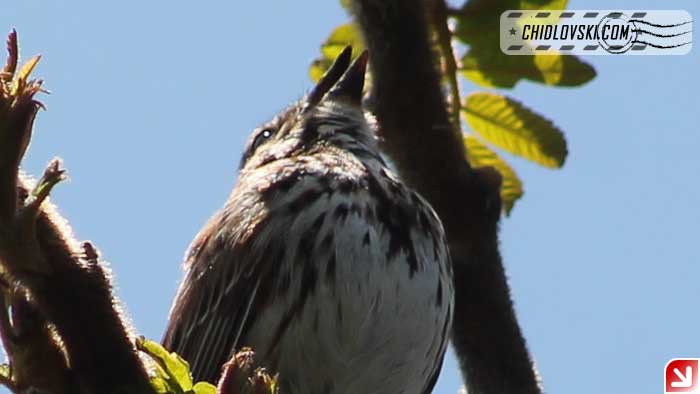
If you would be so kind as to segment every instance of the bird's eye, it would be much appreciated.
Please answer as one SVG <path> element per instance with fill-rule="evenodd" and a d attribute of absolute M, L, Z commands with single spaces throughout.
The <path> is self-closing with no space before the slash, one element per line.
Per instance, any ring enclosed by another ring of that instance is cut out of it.
<path fill-rule="evenodd" d="M 259 147 L 269 140 L 278 130 L 274 128 L 265 128 L 258 132 L 254 137 L 253 141 L 243 154 L 239 168 L 243 168 L 247 161 L 252 157 Z"/>
<path fill-rule="evenodd" d="M 252 147 L 253 152 L 255 150 L 261 145 L 265 142 L 274 134 L 274 130 L 273 130 L 269 128 L 262 130 L 255 138 Z"/>

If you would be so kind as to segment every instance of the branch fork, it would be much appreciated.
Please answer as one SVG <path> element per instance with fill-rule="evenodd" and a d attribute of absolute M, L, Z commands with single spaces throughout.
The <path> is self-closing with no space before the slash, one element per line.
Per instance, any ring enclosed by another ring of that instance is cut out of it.
<path fill-rule="evenodd" d="M 0 72 L 0 335 L 10 362 L 9 372 L 0 375 L 0 381 L 16 393 L 43 392 L 53 394 L 76 393 L 83 394 L 124 392 L 153 393 L 145 369 L 138 355 L 129 330 L 118 309 L 118 300 L 114 297 L 108 273 L 99 261 L 99 256 L 93 245 L 87 241 L 79 249 L 68 228 L 47 200 L 54 187 L 67 177 L 59 159 L 52 159 L 41 177 L 31 189 L 19 175 L 19 166 L 31 139 L 33 123 L 39 109 L 44 106 L 33 97 L 42 90 L 42 81 L 29 77 L 40 58 L 35 56 L 19 69 L 17 35 L 13 29 L 7 43 L 9 58 Z"/>

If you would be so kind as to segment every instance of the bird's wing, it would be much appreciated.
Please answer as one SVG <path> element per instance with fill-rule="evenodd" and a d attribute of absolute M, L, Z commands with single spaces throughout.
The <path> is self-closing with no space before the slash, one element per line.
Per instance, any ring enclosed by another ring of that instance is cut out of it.
<path fill-rule="evenodd" d="M 251 322 L 251 310 L 264 301 L 260 289 L 268 264 L 256 264 L 255 257 L 248 253 L 249 246 L 245 242 L 232 244 L 221 239 L 222 235 L 217 230 L 221 225 L 215 217 L 194 242 L 187 263 L 188 271 L 175 299 L 163 342 L 166 348 L 177 353 L 189 362 L 192 374 L 195 380 L 216 383 L 219 378 L 223 364 L 230 359 L 239 339 L 244 335 Z"/>
<path fill-rule="evenodd" d="M 194 241 L 185 264 L 187 271 L 174 302 L 163 342 L 166 348 L 177 353 L 188 361 L 194 378 L 215 383 L 218 379 L 223 365 L 243 343 L 253 325 L 281 287 L 290 285 L 282 279 L 290 275 L 280 271 L 279 262 L 288 259 L 285 248 L 291 222 L 298 216 L 294 213 L 302 203 L 311 204 L 329 191 L 322 188 L 318 177 L 324 175 L 307 170 L 297 171 L 292 165 L 279 171 L 268 170 L 250 173 L 245 181 L 246 187 L 236 188 L 228 201 L 236 202 L 228 205 L 211 219 Z M 276 338 L 280 337 L 285 326 L 283 321 Z M 274 180 L 276 187 L 269 186 Z M 316 239 L 309 236 L 308 241 Z M 274 226 L 270 221 L 275 218 Z"/>

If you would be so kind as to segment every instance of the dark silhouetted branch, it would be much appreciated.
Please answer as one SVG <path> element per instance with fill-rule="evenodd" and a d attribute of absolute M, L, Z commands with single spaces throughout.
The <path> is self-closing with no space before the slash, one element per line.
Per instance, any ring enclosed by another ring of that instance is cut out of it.
<path fill-rule="evenodd" d="M 428 199 L 441 218 L 447 234 L 455 273 L 456 301 L 452 341 L 458 356 L 469 392 L 473 394 L 540 393 L 535 373 L 514 312 L 498 246 L 498 223 L 501 209 L 499 196 L 500 176 L 491 168 L 472 169 L 467 163 L 461 134 L 449 117 L 429 38 L 431 16 L 446 13 L 442 0 L 428 2 L 421 0 L 354 0 L 353 8 L 370 53 L 370 66 L 373 77 L 372 100 L 384 151 L 391 157 L 403 179 Z"/>

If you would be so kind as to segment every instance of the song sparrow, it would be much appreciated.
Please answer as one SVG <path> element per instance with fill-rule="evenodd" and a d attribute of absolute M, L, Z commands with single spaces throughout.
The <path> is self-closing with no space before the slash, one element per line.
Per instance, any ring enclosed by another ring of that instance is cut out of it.
<path fill-rule="evenodd" d="M 242 158 L 239 180 L 222 210 L 212 217 L 193 242 L 185 263 L 186 274 L 172 308 L 164 345 L 189 360 L 195 380 L 218 381 L 222 365 L 241 347 L 253 347 L 257 363 L 280 376 L 281 394 L 429 393 L 437 379 L 449 336 L 453 303 L 452 269 L 441 223 L 427 202 L 404 184 L 388 169 L 379 152 L 375 136 L 365 120 L 361 104 L 367 53 L 362 54 L 351 66 L 351 49 L 346 48 L 311 93 L 254 132 Z"/>

